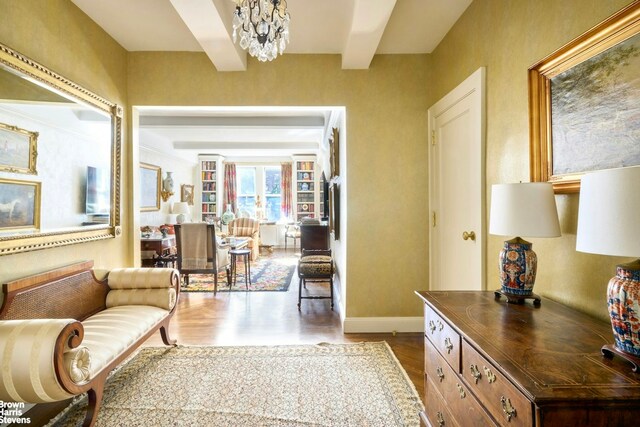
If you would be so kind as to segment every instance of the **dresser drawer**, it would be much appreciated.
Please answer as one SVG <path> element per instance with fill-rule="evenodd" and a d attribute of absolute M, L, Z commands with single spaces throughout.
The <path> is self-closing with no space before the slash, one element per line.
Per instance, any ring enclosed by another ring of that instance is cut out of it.
<path fill-rule="evenodd" d="M 462 346 L 462 376 L 482 404 L 501 425 L 533 427 L 533 404 L 517 388 L 467 342 L 463 339 Z"/>
<path fill-rule="evenodd" d="M 425 410 L 428 420 L 432 427 L 445 427 L 458 426 L 455 419 L 450 412 L 448 406 L 438 392 L 435 386 L 430 378 L 426 378 L 425 385 L 426 389 L 427 403 Z"/>
<path fill-rule="evenodd" d="M 448 406 L 453 417 L 460 426 L 467 426 L 471 427 L 482 426 L 494 426 L 496 425 L 470 392 L 461 379 L 445 361 L 427 340 L 425 340 L 425 375 L 432 380 L 433 384 Z M 426 405 L 430 405 L 430 400 L 428 400 Z"/>
<path fill-rule="evenodd" d="M 460 344 L 461 340 L 460 335 L 429 306 L 425 304 L 425 334 L 440 353 L 447 361 L 456 372 L 460 372 Z"/>

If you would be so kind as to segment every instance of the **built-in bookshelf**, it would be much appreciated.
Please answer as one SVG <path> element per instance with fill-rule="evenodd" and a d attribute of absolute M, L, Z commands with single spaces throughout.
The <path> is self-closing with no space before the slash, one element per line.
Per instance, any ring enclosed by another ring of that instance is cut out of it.
<path fill-rule="evenodd" d="M 309 217 L 314 218 L 318 218 L 318 184 L 316 170 L 316 163 L 315 158 L 309 157 L 294 159 L 295 175 L 295 192 L 294 190 L 295 200 L 294 213 L 296 221 Z"/>
<path fill-rule="evenodd" d="M 201 220 L 205 222 L 212 222 L 215 217 L 219 216 L 219 208 L 220 204 L 218 198 L 220 194 L 218 190 L 220 166 L 220 156 L 199 156 L 199 169 L 201 185 L 200 186 L 200 204 Z"/>

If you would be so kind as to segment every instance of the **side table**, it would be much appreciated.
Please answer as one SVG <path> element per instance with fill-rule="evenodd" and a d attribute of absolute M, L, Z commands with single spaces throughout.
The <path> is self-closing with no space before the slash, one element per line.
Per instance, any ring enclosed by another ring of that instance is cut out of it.
<path fill-rule="evenodd" d="M 248 291 L 248 285 L 251 284 L 250 259 L 251 249 L 231 249 L 229 253 L 231 257 L 231 271 L 233 282 L 233 284 L 237 283 L 237 264 L 238 258 L 241 258 L 244 264 L 244 270 L 245 286 Z"/>

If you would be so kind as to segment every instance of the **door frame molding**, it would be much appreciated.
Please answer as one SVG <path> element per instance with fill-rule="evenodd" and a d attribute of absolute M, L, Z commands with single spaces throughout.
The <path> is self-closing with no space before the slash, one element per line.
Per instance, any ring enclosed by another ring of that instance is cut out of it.
<path fill-rule="evenodd" d="M 486 67 L 480 67 L 454 89 L 428 109 L 428 146 L 429 184 L 428 188 L 429 194 L 429 222 L 430 226 L 429 241 L 429 289 L 433 289 L 436 282 L 434 265 L 437 261 L 435 254 L 437 250 L 434 240 L 433 214 L 439 215 L 439 190 L 434 187 L 439 182 L 436 178 L 439 169 L 434 151 L 439 141 L 440 136 L 436 132 L 435 125 L 436 119 L 461 101 L 470 97 L 480 111 L 480 143 L 477 148 L 479 152 L 481 177 L 480 182 L 480 229 L 476 239 L 480 247 L 481 257 L 481 289 L 486 290 L 487 273 L 486 256 L 487 245 L 486 232 L 486 116 Z"/>

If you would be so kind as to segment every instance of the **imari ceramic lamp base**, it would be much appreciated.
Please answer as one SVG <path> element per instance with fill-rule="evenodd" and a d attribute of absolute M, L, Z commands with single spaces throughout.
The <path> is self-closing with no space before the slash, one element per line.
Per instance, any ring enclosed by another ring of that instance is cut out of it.
<path fill-rule="evenodd" d="M 634 372 L 638 372 L 640 364 L 640 259 L 631 263 L 618 265 L 616 275 L 609 282 L 607 291 L 608 309 L 610 315 L 615 345 L 604 345 L 601 350 L 604 356 L 611 357 L 616 354 L 632 363 Z"/>
<path fill-rule="evenodd" d="M 495 291 L 496 298 L 500 298 L 500 296 L 505 296 L 508 302 L 522 304 L 527 299 L 533 299 L 535 306 L 539 306 L 541 302 L 541 298 L 533 293 L 533 287 L 535 282 L 537 266 L 537 257 L 535 253 L 532 249 L 531 243 L 519 237 L 505 241 L 499 256 L 499 263 L 501 288 Z"/>

